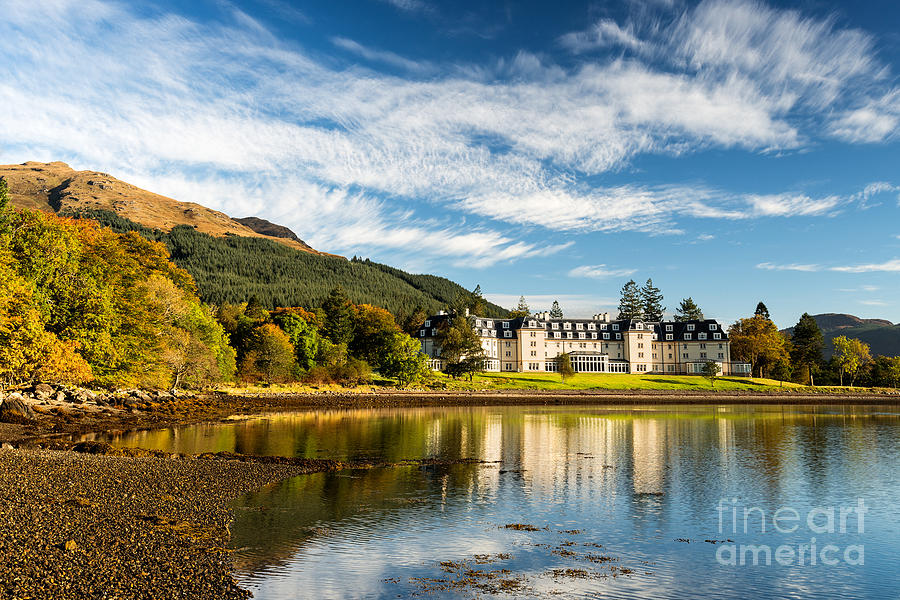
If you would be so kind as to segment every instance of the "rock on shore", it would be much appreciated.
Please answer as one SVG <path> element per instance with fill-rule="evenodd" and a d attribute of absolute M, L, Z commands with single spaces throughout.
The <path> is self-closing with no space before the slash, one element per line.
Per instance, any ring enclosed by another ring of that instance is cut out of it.
<path fill-rule="evenodd" d="M 119 457 L 46 450 L 0 449 L 0 598 L 109 599 L 222 599 L 245 598 L 250 594 L 237 586 L 231 575 L 231 559 L 227 550 L 228 502 L 243 493 L 284 478 L 310 471 L 304 466 L 217 460 Z"/>

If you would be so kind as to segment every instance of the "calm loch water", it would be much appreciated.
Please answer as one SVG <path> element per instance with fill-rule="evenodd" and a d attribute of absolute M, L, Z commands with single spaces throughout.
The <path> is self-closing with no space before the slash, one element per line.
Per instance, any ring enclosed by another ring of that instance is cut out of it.
<path fill-rule="evenodd" d="M 900 407 L 822 406 L 817 407 L 719 406 L 609 408 L 610 407 L 483 407 L 302 412 L 119 436 L 112 443 L 193 453 L 219 450 L 304 457 L 401 459 L 429 457 L 482 459 L 486 463 L 351 471 L 296 477 L 240 498 L 232 531 L 240 581 L 260 599 L 323 598 L 522 598 L 899 598 L 900 587 Z"/>

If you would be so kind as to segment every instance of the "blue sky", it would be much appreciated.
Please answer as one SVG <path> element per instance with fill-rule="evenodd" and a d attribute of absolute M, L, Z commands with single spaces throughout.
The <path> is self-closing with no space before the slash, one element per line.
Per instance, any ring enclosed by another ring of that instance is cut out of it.
<path fill-rule="evenodd" d="M 153 191 L 216 208 L 234 216 L 257 215 L 288 226 L 319 249 L 449 277 L 509 306 L 523 293 L 534 309 L 545 309 L 555 297 L 571 316 L 613 309 L 624 281 L 654 279 L 671 310 L 682 297 L 693 296 L 708 315 L 727 322 L 752 313 L 757 301 L 765 300 L 777 324 L 791 326 L 802 312 L 841 312 L 900 321 L 900 80 L 900 8 L 895 1 L 756 3 L 744 0 L 585 2 L 437 2 L 418 0 L 295 3 L 282 0 L 134 3 L 99 0 L 0 0 L 0 163 L 64 160 L 76 168 L 103 171 Z"/>

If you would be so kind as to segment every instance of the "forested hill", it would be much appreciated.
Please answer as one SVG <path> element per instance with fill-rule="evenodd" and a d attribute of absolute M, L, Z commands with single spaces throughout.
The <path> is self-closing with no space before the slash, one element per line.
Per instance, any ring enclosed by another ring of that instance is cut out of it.
<path fill-rule="evenodd" d="M 833 338 L 840 336 L 845 336 L 849 338 L 856 338 L 870 345 L 872 355 L 900 356 L 900 324 L 896 325 L 889 321 L 880 319 L 862 319 L 853 315 L 836 313 L 826 313 L 813 316 L 823 334 L 825 342 L 824 354 L 828 359 L 833 353 Z M 791 334 L 794 328 L 788 328 L 783 332 Z"/>
<path fill-rule="evenodd" d="M 201 300 L 214 304 L 243 302 L 254 296 L 265 306 L 270 308 L 292 306 L 319 307 L 331 290 L 340 284 L 352 302 L 377 305 L 400 317 L 408 316 L 418 309 L 431 313 L 447 306 L 457 294 L 467 292 L 463 287 L 444 278 L 427 275 L 412 275 L 391 267 L 366 260 L 349 261 L 343 258 L 299 251 L 265 238 L 230 235 L 215 237 L 200 232 L 189 226 L 177 226 L 167 232 L 142 226 L 108 211 L 81 211 L 69 215 L 92 219 L 118 232 L 135 231 L 150 239 L 164 242 L 176 264 L 190 273 L 196 281 Z M 507 311 L 498 305 L 488 304 L 488 316 L 504 316 Z"/>

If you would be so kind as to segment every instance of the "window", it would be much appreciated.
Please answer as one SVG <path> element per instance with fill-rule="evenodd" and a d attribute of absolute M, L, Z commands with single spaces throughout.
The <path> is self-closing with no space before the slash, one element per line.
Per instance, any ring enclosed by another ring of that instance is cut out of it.
<path fill-rule="evenodd" d="M 642 330 L 643 330 L 644 327 L 642 323 L 639 322 L 635 324 L 635 329 Z"/>
<path fill-rule="evenodd" d="M 702 349 L 706 349 L 706 344 L 704 343 L 702 343 L 698 346 Z"/>
<path fill-rule="evenodd" d="M 687 353 L 683 353 L 683 357 L 684 359 L 688 359 L 689 358 L 689 354 Z"/>
<path fill-rule="evenodd" d="M 703 359 L 707 358 L 707 353 L 705 352 L 701 352 L 700 354 L 700 358 Z"/>
<path fill-rule="evenodd" d="M 723 344 L 719 343 L 721 344 L 718 344 L 718 348 L 721 349 L 723 349 Z"/>
<path fill-rule="evenodd" d="M 610 334 L 608 332 L 604 332 L 603 335 L 603 339 L 610 339 Z"/>
<path fill-rule="evenodd" d="M 572 332 L 567 332 L 566 337 L 570 339 L 574 336 L 573 335 Z"/>
<path fill-rule="evenodd" d="M 431 331 L 431 335 L 434 336 L 436 335 L 436 328 L 432 328 Z"/>
<path fill-rule="evenodd" d="M 530 356 L 535 357 L 537 356 L 537 352 L 535 351 L 531 351 L 530 354 Z"/>
<path fill-rule="evenodd" d="M 721 333 L 717 333 L 719 332 L 713 334 L 713 338 L 717 340 L 720 339 L 721 339 Z"/>
<path fill-rule="evenodd" d="M 666 334 L 666 340 L 673 340 L 673 334 Z"/>
<path fill-rule="evenodd" d="M 510 351 L 506 351 L 505 354 L 506 357 L 510 357 L 511 356 L 511 352 Z"/>
<path fill-rule="evenodd" d="M 617 324 L 612 324 L 612 328 L 614 331 L 619 329 L 619 325 Z"/>
<path fill-rule="evenodd" d="M 481 321 L 480 319 L 476 319 L 475 323 L 476 327 L 480 327 L 481 325 Z"/>
<path fill-rule="evenodd" d="M 590 322 L 587 326 L 588 329 L 591 330 L 595 330 L 596 328 L 595 324 L 591 323 Z"/>
<path fill-rule="evenodd" d="M 576 329 L 578 330 L 582 330 L 583 328 L 583 324 L 581 323 L 576 323 Z"/>
<path fill-rule="evenodd" d="M 607 324 L 601 324 L 600 326 L 601 330 L 606 330 L 607 328 Z"/>
<path fill-rule="evenodd" d="M 621 337 L 621 333 L 616 333 L 616 339 L 618 340 L 622 339 Z"/>
<path fill-rule="evenodd" d="M 674 371 L 674 365 L 668 365 L 667 371 L 672 372 Z"/>
<path fill-rule="evenodd" d="M 669 353 L 668 356 L 669 359 L 673 359 L 673 354 L 671 353 Z"/>
<path fill-rule="evenodd" d="M 489 321 L 491 320 L 487 321 L 486 322 L 486 326 L 489 328 L 493 328 L 493 321 Z"/>
<path fill-rule="evenodd" d="M 724 359 L 724 353 L 720 353 L 722 352 L 718 353 L 718 358 L 720 359 Z"/>
<path fill-rule="evenodd" d="M 673 325 L 671 324 L 667 324 L 666 327 L 666 331 L 669 332 L 673 331 Z"/>
<path fill-rule="evenodd" d="M 510 342 L 505 342 L 505 347 L 508 347 L 506 348 L 510 347 Z"/>
<path fill-rule="evenodd" d="M 692 334 L 690 333 L 685 333 L 684 335 L 684 339 L 687 340 L 691 340 L 692 338 Z"/>
<path fill-rule="evenodd" d="M 698 339 L 700 340 L 704 340 L 707 338 L 707 334 L 704 332 L 700 332 L 698 335 Z"/>
<path fill-rule="evenodd" d="M 695 325 L 693 324 L 688 324 L 686 328 L 688 332 L 689 331 L 694 331 L 695 329 Z"/>
<path fill-rule="evenodd" d="M 643 352 L 639 352 L 638 355 L 639 358 L 643 358 L 644 357 L 644 353 Z"/>
<path fill-rule="evenodd" d="M 639 348 L 643 348 L 644 346 L 644 344 L 642 343 L 638 343 L 637 346 Z"/>
<path fill-rule="evenodd" d="M 580 332 L 578 333 L 579 339 L 584 339 L 586 338 L 586 334 L 584 332 Z"/>
<path fill-rule="evenodd" d="M 683 344 L 683 349 L 687 350 L 688 349 L 688 345 L 687 344 Z"/>
<path fill-rule="evenodd" d="M 643 334 L 637 334 L 637 339 L 643 339 Z"/>
<path fill-rule="evenodd" d="M 536 322 L 534 320 L 530 320 L 532 321 L 529 321 L 529 326 L 533 328 L 534 327 L 536 327 Z"/>
<path fill-rule="evenodd" d="M 504 331 L 504 337 L 511 337 L 511 333 L 513 332 L 508 331 Z"/>
<path fill-rule="evenodd" d="M 713 331 L 717 330 L 718 326 L 717 324 L 710 324 L 709 326 L 709 330 L 712 331 Z"/>
<path fill-rule="evenodd" d="M 552 323 L 551 326 L 551 328 L 555 330 L 559 329 L 559 323 Z"/>
<path fill-rule="evenodd" d="M 420 330 L 420 337 L 424 337 L 426 332 L 425 332 L 424 328 L 423 330 Z"/>
<path fill-rule="evenodd" d="M 571 323 L 567 322 L 563 323 L 563 328 L 567 330 L 570 330 L 571 328 Z"/>
<path fill-rule="evenodd" d="M 591 339 L 597 339 L 597 334 L 596 332 L 592 332 L 591 335 Z"/>
<path fill-rule="evenodd" d="M 509 328 L 509 322 L 503 322 L 502 326 L 504 330 Z"/>

